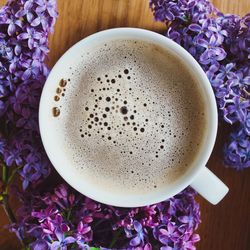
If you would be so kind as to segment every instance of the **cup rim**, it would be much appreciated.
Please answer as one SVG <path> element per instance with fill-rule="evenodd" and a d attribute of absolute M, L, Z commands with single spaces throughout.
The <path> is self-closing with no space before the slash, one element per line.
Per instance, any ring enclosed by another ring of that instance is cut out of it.
<path fill-rule="evenodd" d="M 125 28 L 115 28 L 102 31 L 93 34 L 79 41 L 66 51 L 56 63 L 52 69 L 45 83 L 40 100 L 39 109 L 39 125 L 42 142 L 46 152 L 52 164 L 65 181 L 74 188 L 81 193 L 92 199 L 105 204 L 122 207 L 137 207 L 157 203 L 169 198 L 175 195 L 190 185 L 201 169 L 207 162 L 212 152 L 216 138 L 218 122 L 217 106 L 214 94 L 210 83 L 205 73 L 195 59 L 183 48 L 181 46 L 170 39 L 162 35 L 152 31 L 136 28 Z M 206 146 L 203 146 L 198 158 L 197 164 L 193 167 L 181 178 L 176 182 L 174 187 L 168 188 L 163 192 L 159 192 L 152 195 L 136 195 L 132 197 L 118 196 L 110 194 L 105 194 L 101 191 L 83 184 L 83 180 L 67 167 L 62 160 L 59 164 L 58 156 L 54 154 L 55 148 L 51 143 L 53 144 L 53 138 L 49 138 L 46 134 L 49 128 L 46 121 L 48 110 L 46 107 L 48 102 L 47 98 L 47 94 L 51 89 L 52 82 L 57 78 L 58 72 L 63 71 L 62 68 L 66 61 L 70 59 L 72 55 L 85 46 L 92 43 L 94 41 L 102 41 L 120 39 L 138 39 L 144 41 L 149 41 L 157 44 L 166 49 L 174 51 L 183 61 L 185 65 L 193 71 L 204 90 L 207 98 L 208 116 Z"/>

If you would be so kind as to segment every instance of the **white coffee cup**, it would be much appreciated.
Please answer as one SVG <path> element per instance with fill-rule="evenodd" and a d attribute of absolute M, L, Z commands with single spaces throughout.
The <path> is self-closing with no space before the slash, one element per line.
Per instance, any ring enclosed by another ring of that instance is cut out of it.
<path fill-rule="evenodd" d="M 184 49 L 179 45 L 171 40 L 157 33 L 141 29 L 133 28 L 117 28 L 98 32 L 82 40 L 69 49 L 59 60 L 53 68 L 45 84 L 40 101 L 39 114 L 39 125 L 43 144 L 49 158 L 56 169 L 59 173 L 70 185 L 83 194 L 93 199 L 106 204 L 123 207 L 134 207 L 147 205 L 159 202 L 169 198 L 177 194 L 189 185 L 212 204 L 216 204 L 225 196 L 228 191 L 228 187 L 219 179 L 205 166 L 211 154 L 216 139 L 218 118 L 217 109 L 215 98 L 211 85 L 204 72 L 194 58 Z M 62 150 L 53 137 L 53 131 L 50 130 L 49 119 L 53 119 L 51 115 L 51 107 L 47 104 L 51 103 L 51 95 L 55 90 L 58 83 L 64 76 L 64 70 L 69 67 L 69 62 L 76 60 L 79 56 L 79 51 L 84 51 L 86 48 L 95 47 L 97 43 L 110 41 L 119 39 L 140 40 L 153 43 L 163 48 L 170 50 L 178 56 L 193 72 L 197 78 L 197 83 L 199 83 L 204 91 L 208 110 L 208 136 L 205 145 L 200 151 L 196 158 L 195 164 L 172 184 L 160 190 L 153 191 L 147 194 L 127 194 L 124 188 L 124 194 L 120 195 L 102 190 L 96 186 L 92 185 L 80 176 L 74 168 L 70 167 L 70 162 L 66 155 Z"/>

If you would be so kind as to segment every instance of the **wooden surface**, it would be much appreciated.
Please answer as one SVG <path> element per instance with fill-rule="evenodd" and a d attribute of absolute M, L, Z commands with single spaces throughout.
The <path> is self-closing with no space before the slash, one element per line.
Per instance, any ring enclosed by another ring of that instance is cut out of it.
<path fill-rule="evenodd" d="M 198 230 L 202 240 L 197 245 L 197 250 L 250 250 L 250 199 L 249 195 L 250 185 L 250 169 L 244 171 L 240 173 L 224 167 L 222 161 L 222 151 L 223 139 L 227 137 L 227 131 L 220 127 L 216 146 L 208 163 L 208 167 L 224 181 L 230 187 L 230 192 L 222 202 L 216 206 L 211 205 L 200 197 L 197 198 L 200 203 L 201 209 L 202 222 Z M 65 51 L 76 42 L 85 37 L 97 31 L 109 28 L 125 26 L 144 28 L 159 32 L 165 31 L 162 24 L 154 22 L 152 14 L 149 9 L 147 0 L 58 0 L 59 17 L 55 28 L 55 32 L 50 39 L 50 46 L 49 65 L 52 66 Z M 226 13 L 233 13 L 243 15 L 250 11 L 250 0 L 215 0 L 214 3 L 217 8 Z M 20 248 L 14 235 L 7 232 L 2 226 L 7 223 L 7 219 L 4 214 L 2 208 L 0 208 L 0 249 L 5 250 L 20 249 Z M 0 0 L 0 6 L 6 1 Z"/>

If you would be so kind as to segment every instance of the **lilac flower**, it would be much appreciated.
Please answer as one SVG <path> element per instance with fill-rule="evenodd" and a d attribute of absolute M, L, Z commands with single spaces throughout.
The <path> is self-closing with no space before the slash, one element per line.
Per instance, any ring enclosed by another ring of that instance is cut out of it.
<path fill-rule="evenodd" d="M 13 37 L 13 39 L 12 37 L 9 41 L 11 46 L 14 46 L 14 52 L 16 56 L 19 56 L 22 50 L 22 46 L 20 41 L 17 39 Z"/>
<path fill-rule="evenodd" d="M 163 21 L 161 22 L 169 21 L 173 21 L 177 19 L 179 19 L 183 21 L 186 21 L 189 10 L 194 8 L 196 1 L 194 0 L 180 1 L 164 0 L 160 1 L 156 0 L 150 0 L 150 6 L 151 8 L 154 12 L 155 19 L 158 21 Z"/>
<path fill-rule="evenodd" d="M 37 240 L 31 244 L 31 249 L 34 250 L 49 250 L 49 246 L 46 240 L 38 239 L 40 240 Z"/>
<path fill-rule="evenodd" d="M 216 76 L 218 77 L 216 78 L 222 79 L 222 80 L 227 77 L 228 79 L 232 78 L 233 73 L 230 71 L 235 67 L 235 63 L 230 63 L 226 64 L 224 67 L 224 65 L 220 65 L 219 72 Z"/>
<path fill-rule="evenodd" d="M 249 85 L 250 85 L 250 76 L 245 76 L 244 78 L 243 72 L 239 71 L 238 72 L 229 74 L 228 77 L 228 84 L 232 87 L 239 86 L 237 87 L 243 88 Z"/>
<path fill-rule="evenodd" d="M 221 77 L 217 77 L 218 76 L 216 73 L 216 77 L 215 75 L 215 74 L 218 70 L 220 67 L 221 66 L 217 63 L 213 64 L 212 64 L 206 72 L 206 74 L 208 78 L 211 82 L 212 86 L 213 84 L 212 79 L 214 79 L 214 77 L 216 78 L 220 81 L 222 81 L 219 85 L 223 85 L 222 84 L 223 81 L 221 79 Z M 219 84 L 215 84 L 217 85 Z"/>
<path fill-rule="evenodd" d="M 21 172 L 20 170 L 20 175 L 22 176 L 23 180 L 23 187 L 24 191 L 28 186 L 30 182 L 31 183 L 37 181 L 39 179 L 40 175 L 37 171 L 36 165 L 34 164 L 25 164 L 25 165 Z"/>
<path fill-rule="evenodd" d="M 12 12 L 9 17 L 5 20 L 5 23 L 8 24 L 8 35 L 11 36 L 16 32 L 17 28 L 18 27 L 22 27 L 22 22 L 13 15 L 12 16 Z"/>
<path fill-rule="evenodd" d="M 228 36 L 228 32 L 217 22 L 218 23 L 215 23 L 211 25 L 208 26 L 208 30 L 213 32 L 217 39 L 218 39 L 218 43 L 221 44 L 223 43 L 224 39 L 224 38 Z M 209 20 L 213 20 L 215 19 L 211 19 Z"/>
<path fill-rule="evenodd" d="M 46 43 L 45 44 L 46 40 L 42 39 L 40 39 L 40 40 L 34 43 L 35 52 L 34 53 L 34 58 L 37 59 L 41 58 L 44 59 L 44 55 L 48 54 L 49 50 Z"/>
<path fill-rule="evenodd" d="M 56 18 L 57 18 L 56 5 L 56 0 L 37 0 L 36 3 L 38 5 L 40 5 L 36 8 L 36 12 L 39 13 L 41 13 L 45 11 L 47 11 L 51 17 Z"/>
<path fill-rule="evenodd" d="M 198 240 L 194 232 L 200 222 L 200 213 L 198 204 L 194 201 L 195 193 L 192 189 L 187 189 L 169 200 L 156 204 L 139 208 L 123 208 L 113 207 L 96 202 L 80 194 L 65 184 L 56 187 L 53 192 L 41 193 L 33 191 L 27 195 L 27 191 L 18 195 L 22 200 L 22 220 L 25 224 L 20 223 L 27 234 L 27 237 L 36 238 L 37 245 L 47 243 L 51 249 L 66 249 L 74 246 L 77 249 L 89 249 L 89 245 L 102 246 L 102 249 L 110 249 L 110 244 L 115 234 L 119 235 L 116 242 L 111 249 L 152 250 L 153 248 L 160 249 L 162 247 L 183 246 L 187 240 L 189 247 L 193 247 L 196 241 L 192 237 L 192 236 Z M 55 196 L 60 198 L 61 203 L 54 199 Z M 68 203 L 68 206 L 62 206 L 61 202 Z M 167 242 L 166 236 L 171 244 L 163 244 Z M 36 244 L 31 242 L 30 247 Z M 74 197 L 73 201 L 70 197 Z M 182 220 L 186 223 L 181 222 Z"/>
<path fill-rule="evenodd" d="M 18 57 L 14 57 L 10 62 L 9 68 L 9 72 L 13 74 L 15 74 L 17 67 L 18 69 L 19 62 L 19 58 Z"/>
<path fill-rule="evenodd" d="M 246 109 L 250 107 L 250 99 L 248 100 L 243 100 L 238 96 L 236 96 L 231 99 L 227 100 L 228 105 L 224 113 L 224 119 L 228 122 L 232 124 L 237 121 L 243 122 L 246 118 Z"/>
<path fill-rule="evenodd" d="M 246 134 L 250 136 L 250 112 L 249 110 L 245 118 L 244 124 L 245 132 L 248 133 Z"/>
<path fill-rule="evenodd" d="M 247 135 L 244 129 L 245 128 L 239 128 L 238 130 L 230 135 L 230 139 L 229 143 L 225 146 L 225 162 L 231 166 L 232 167 L 238 170 L 242 170 L 245 168 L 250 167 L 249 154 L 249 143 L 250 139 L 249 135 Z"/>
<path fill-rule="evenodd" d="M 135 220 L 133 223 L 134 231 L 135 229 L 136 233 L 130 241 L 130 245 L 133 247 L 135 247 L 141 244 L 144 244 L 144 240 L 145 234 L 143 231 L 142 225 L 137 221 Z"/>
<path fill-rule="evenodd" d="M 176 226 L 170 222 L 165 226 L 168 228 L 164 229 L 164 228 L 159 229 L 159 233 L 158 237 L 160 242 L 164 245 L 166 246 L 170 245 L 174 242 L 180 237 L 180 233 L 178 231 Z"/>
<path fill-rule="evenodd" d="M 0 38 L 0 56 L 6 58 L 7 60 L 11 60 L 11 59 L 13 56 L 13 52 L 11 48 L 5 39 Z"/>
<path fill-rule="evenodd" d="M 16 12 L 15 16 L 19 18 L 24 16 L 26 15 L 28 22 L 31 22 L 33 18 L 32 8 L 34 5 L 34 0 L 26 0 L 23 6 L 23 8 L 21 8 Z"/>
<path fill-rule="evenodd" d="M 57 230 L 56 229 L 55 235 L 56 233 L 57 241 L 53 241 L 53 242 L 50 247 L 51 249 L 52 250 L 56 250 L 60 249 L 63 250 L 67 250 L 67 245 L 71 244 L 75 242 L 75 239 L 71 236 L 64 237 L 66 236 L 61 232 Z"/>
<path fill-rule="evenodd" d="M 27 27 L 27 30 L 24 32 L 19 34 L 17 37 L 19 40 L 26 40 L 27 38 L 28 42 L 28 47 L 31 49 L 33 49 L 34 43 L 35 41 L 40 39 L 42 38 L 42 34 L 39 32 L 38 32 L 33 28 Z"/>
<path fill-rule="evenodd" d="M 43 28 L 43 29 L 45 32 L 48 28 L 49 27 L 48 20 L 47 16 L 43 13 L 39 13 L 37 14 L 38 16 L 31 22 L 31 26 L 35 27 L 41 24 Z"/>
<path fill-rule="evenodd" d="M 21 156 L 22 156 L 22 152 L 23 150 L 21 144 L 18 144 L 17 142 L 15 149 L 10 151 L 6 151 L 5 154 L 5 161 L 7 165 L 8 166 L 12 166 L 13 162 L 14 163 L 18 166 L 20 166 L 22 164 L 23 160 Z"/>
<path fill-rule="evenodd" d="M 201 21 L 201 25 L 199 24 L 193 23 L 188 26 L 189 30 L 193 31 L 194 32 L 198 33 L 198 37 L 205 35 L 208 37 L 211 37 L 211 33 L 212 34 L 208 28 L 209 22 L 207 19 Z"/>
<path fill-rule="evenodd" d="M 48 206 L 50 207 L 45 208 L 45 209 L 40 211 L 40 212 L 33 211 L 31 214 L 33 217 L 38 218 L 40 223 L 49 218 L 52 217 L 58 213 L 58 210 L 56 208 L 52 207 Z"/>
<path fill-rule="evenodd" d="M 200 39 L 198 42 L 198 44 L 206 49 L 202 54 L 200 57 L 200 63 L 205 64 L 205 65 L 216 61 L 220 61 L 224 59 L 226 57 L 226 53 L 223 48 L 219 47 L 219 45 L 218 41 L 214 35 L 212 35 L 209 41 L 208 41 L 204 39 Z"/>
<path fill-rule="evenodd" d="M 35 78 L 37 74 L 38 74 L 40 70 L 41 64 L 38 60 L 26 60 L 28 61 L 24 61 L 23 60 L 22 65 L 25 69 L 25 70 L 22 75 L 22 80 L 24 80 L 24 81 L 30 78 Z"/>
<path fill-rule="evenodd" d="M 83 248 L 86 247 L 86 243 L 92 241 L 93 237 L 93 232 L 91 228 L 92 227 L 88 225 L 90 224 L 86 224 L 82 221 L 80 221 L 77 226 L 77 228 L 76 232 L 74 236 L 78 245 Z M 91 223 L 93 221 L 92 217 L 91 220 L 87 223 Z"/>

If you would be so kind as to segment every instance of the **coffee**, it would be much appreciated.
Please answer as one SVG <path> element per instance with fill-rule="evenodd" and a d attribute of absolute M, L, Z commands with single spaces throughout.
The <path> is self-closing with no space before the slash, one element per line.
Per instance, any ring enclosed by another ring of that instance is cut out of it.
<path fill-rule="evenodd" d="M 71 164 L 69 168 L 77 169 L 78 173 L 103 190 L 120 193 L 134 193 L 139 194 L 164 187 L 176 181 L 181 176 L 190 169 L 199 152 L 203 146 L 207 130 L 207 111 L 205 106 L 203 93 L 195 77 L 177 56 L 151 43 L 132 40 L 118 40 L 101 44 L 92 50 L 82 52 L 81 62 L 70 66 L 63 79 L 59 81 L 54 94 L 51 117 L 54 121 L 52 128 L 56 139 L 62 150 L 70 159 Z"/>

